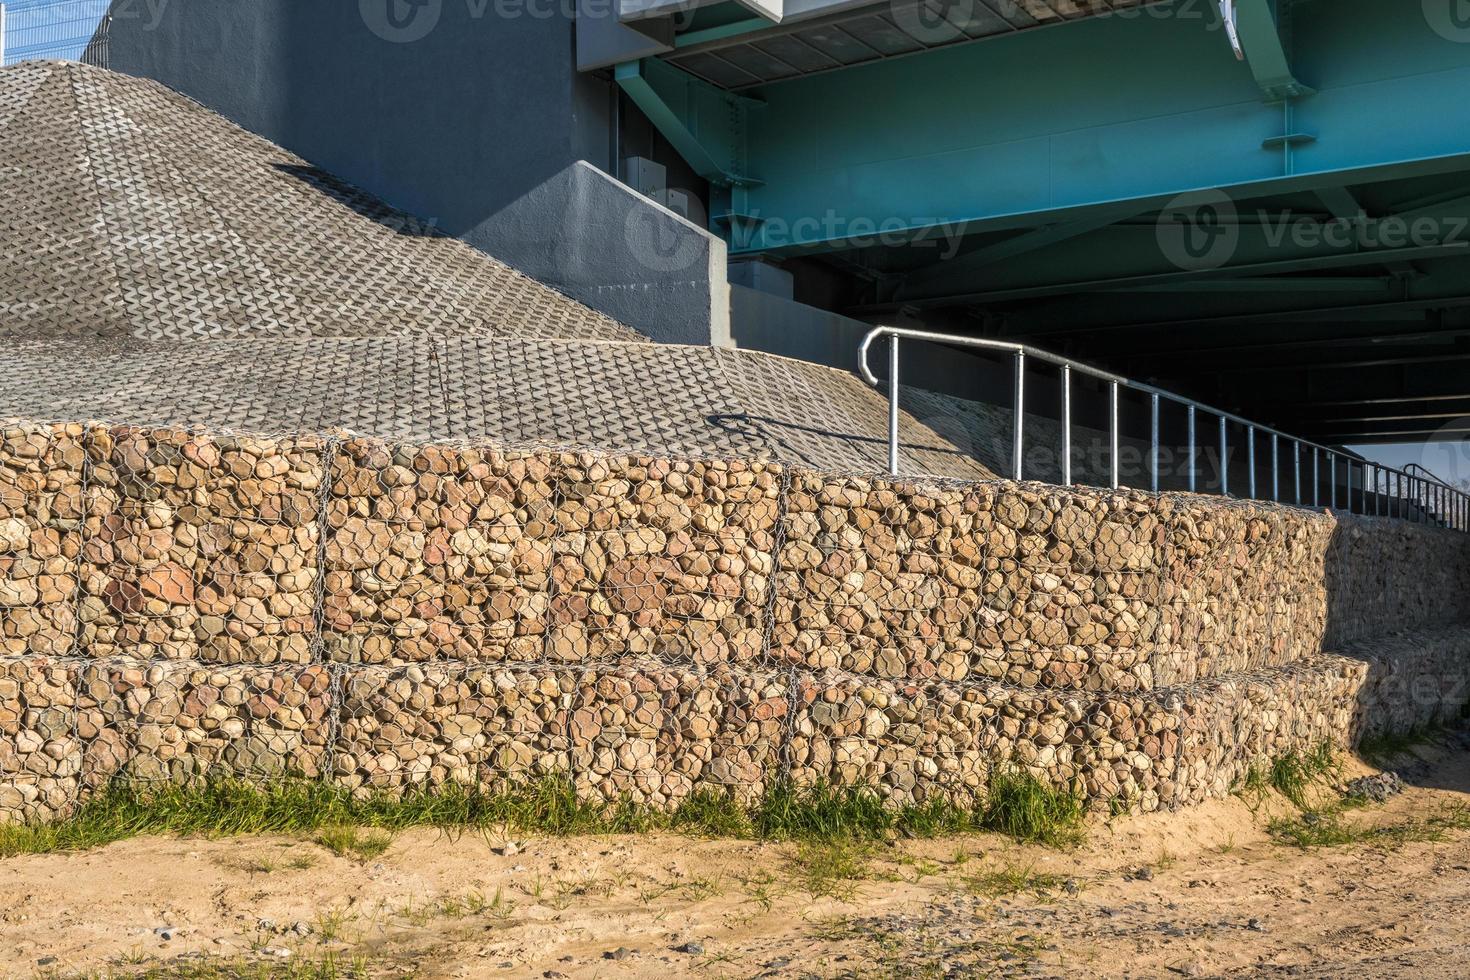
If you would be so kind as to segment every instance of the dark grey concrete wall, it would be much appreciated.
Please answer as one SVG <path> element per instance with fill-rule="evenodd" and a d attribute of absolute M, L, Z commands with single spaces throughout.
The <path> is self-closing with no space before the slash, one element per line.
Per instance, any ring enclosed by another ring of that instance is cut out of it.
<path fill-rule="evenodd" d="M 598 250 L 603 260 L 578 267 L 599 281 L 579 282 L 562 275 L 561 288 L 658 339 L 708 344 L 712 327 L 728 318 L 722 283 L 709 284 L 709 268 L 652 270 L 626 241 L 626 222 L 611 223 L 575 209 L 598 206 L 597 195 L 559 199 L 567 168 L 580 159 L 607 171 L 612 152 L 612 82 L 575 71 L 573 4 L 551 0 L 115 0 L 110 28 L 110 66 L 119 71 L 152 77 L 364 189 L 533 275 L 546 265 L 545 242 L 535 242 L 536 209 L 541 209 L 550 228 L 584 223 L 605 233 L 582 245 Z M 597 296 L 623 297 L 615 308 L 598 304 Z M 647 301 L 638 305 L 624 301 L 635 288 Z M 706 280 L 703 290 L 690 288 L 690 276 Z"/>
<path fill-rule="evenodd" d="M 495 219 L 497 248 L 517 257 L 516 266 L 527 274 L 637 329 L 658 342 L 730 346 L 730 306 L 727 289 L 725 242 L 580 160 L 503 209 Z"/>

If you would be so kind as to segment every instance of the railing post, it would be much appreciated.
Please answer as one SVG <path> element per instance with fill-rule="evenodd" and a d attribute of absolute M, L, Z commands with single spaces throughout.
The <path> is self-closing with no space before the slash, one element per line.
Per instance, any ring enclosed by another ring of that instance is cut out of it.
<path fill-rule="evenodd" d="M 1333 511 L 1337 511 L 1336 460 L 1336 454 L 1328 451 L 1329 471 L 1330 495 L 1330 507 Z"/>
<path fill-rule="evenodd" d="M 1023 481 L 1023 444 L 1025 400 L 1025 382 L 1024 377 L 1026 356 L 1024 352 L 1018 351 L 1015 355 L 1015 405 L 1013 447 L 1013 477 L 1018 482 Z"/>
<path fill-rule="evenodd" d="M 1295 503 L 1299 508 L 1303 504 L 1301 473 L 1301 440 L 1293 440 L 1294 489 Z"/>
<path fill-rule="evenodd" d="M 1072 483 L 1071 403 L 1071 365 L 1063 365 L 1061 372 L 1062 404 L 1061 408 L 1062 422 L 1062 455 L 1061 462 L 1062 484 L 1069 487 Z"/>
<path fill-rule="evenodd" d="M 900 395 L 899 368 L 899 354 L 900 336 L 890 334 L 889 369 L 889 397 L 888 416 L 889 438 L 889 473 L 896 478 L 899 474 L 899 399 Z"/>
<path fill-rule="evenodd" d="M 1197 491 L 1197 454 L 1196 431 L 1196 407 L 1192 403 L 1187 406 L 1187 430 L 1188 452 L 1188 489 L 1192 493 Z"/>
<path fill-rule="evenodd" d="M 1248 487 L 1248 498 L 1256 499 L 1257 493 L 1255 446 L 1255 427 L 1248 425 L 1247 430 Z"/>
<path fill-rule="evenodd" d="M 1120 486 L 1120 463 L 1119 459 L 1120 445 L 1120 404 L 1120 390 L 1118 381 L 1111 381 L 1110 386 L 1109 413 L 1110 451 L 1110 487 L 1115 490 Z"/>
<path fill-rule="evenodd" d="M 1277 433 L 1273 431 L 1271 435 L 1271 458 L 1272 498 L 1273 502 L 1279 502 L 1279 442 Z"/>
<path fill-rule="evenodd" d="M 1320 463 L 1321 451 L 1315 444 L 1312 451 L 1313 464 L 1312 469 L 1312 504 L 1313 508 L 1320 506 Z"/>
<path fill-rule="evenodd" d="M 1151 492 L 1158 493 L 1160 485 L 1160 433 L 1159 429 L 1160 419 L 1160 396 L 1154 392 L 1151 396 L 1150 478 Z"/>
<path fill-rule="evenodd" d="M 1353 514 L 1353 461 L 1349 457 L 1346 461 L 1346 486 L 1347 508 L 1349 515 Z"/>
<path fill-rule="evenodd" d="M 1221 481 L 1221 493 L 1225 496 L 1229 496 L 1228 460 L 1227 419 L 1222 415 L 1219 420 L 1220 463 Z"/>

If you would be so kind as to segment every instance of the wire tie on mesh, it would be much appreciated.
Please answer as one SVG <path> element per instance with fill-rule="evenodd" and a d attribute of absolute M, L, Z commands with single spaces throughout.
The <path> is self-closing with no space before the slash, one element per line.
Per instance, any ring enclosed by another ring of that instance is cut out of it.
<path fill-rule="evenodd" d="M 763 666 L 773 666 L 771 651 L 779 586 L 781 579 L 781 556 L 785 545 L 789 498 L 793 477 L 791 466 L 783 464 L 776 464 L 780 467 L 778 480 L 775 521 L 773 531 L 771 560 L 768 577 L 759 661 Z"/>

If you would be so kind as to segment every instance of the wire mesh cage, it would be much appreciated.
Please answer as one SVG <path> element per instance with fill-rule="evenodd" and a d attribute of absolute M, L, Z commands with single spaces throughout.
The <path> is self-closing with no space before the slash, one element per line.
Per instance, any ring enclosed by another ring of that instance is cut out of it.
<path fill-rule="evenodd" d="M 1470 559 L 1418 575 L 1426 542 L 1461 540 L 1448 530 L 1317 514 L 1251 501 L 1217 501 L 1201 509 L 1189 495 L 829 474 L 778 463 L 471 444 L 409 444 L 334 433 L 268 436 L 130 425 L 13 423 L 4 428 L 0 470 L 0 803 L 10 816 L 55 814 L 116 779 L 179 783 L 221 771 L 244 779 L 325 778 L 356 791 L 400 792 L 462 784 L 498 790 L 557 774 L 590 797 L 670 807 L 704 789 L 755 799 L 778 783 L 872 787 L 893 803 L 979 800 L 997 766 L 1012 765 L 1095 796 L 1170 806 L 1205 791 L 1252 752 L 1346 730 L 1358 696 L 1352 667 L 1315 659 L 1329 638 L 1366 635 L 1383 615 L 1431 618 L 1433 594 L 1470 588 Z M 1281 726 L 1225 747 L 1225 731 L 1250 731 L 1265 703 L 1280 704 Z"/>

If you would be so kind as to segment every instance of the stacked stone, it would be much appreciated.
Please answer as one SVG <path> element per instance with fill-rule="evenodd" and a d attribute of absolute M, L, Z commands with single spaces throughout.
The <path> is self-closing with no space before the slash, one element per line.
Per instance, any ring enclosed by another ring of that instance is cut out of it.
<path fill-rule="evenodd" d="M 1334 523 L 1329 515 L 1252 501 L 1233 501 L 1173 493 L 1160 498 L 1158 505 L 1167 536 L 1162 567 L 1165 579 L 1161 601 L 1162 624 L 1153 666 L 1154 681 L 1162 686 L 1291 663 L 1321 649 L 1326 614 L 1323 592 L 1324 558 Z"/>
<path fill-rule="evenodd" d="M 922 686 L 856 676 L 836 671 L 797 674 L 795 685 L 795 710 L 788 756 L 792 781 L 799 786 L 832 785 L 873 788 L 894 805 L 921 803 L 938 797 L 967 805 L 982 796 L 1002 731 L 995 698 L 987 696 L 983 685 L 939 683 Z"/>
<path fill-rule="evenodd" d="M 9 423 L 0 432 L 0 655 L 48 654 L 65 655 L 73 649 L 76 637 L 75 621 L 77 572 L 83 504 L 84 427 L 79 424 L 52 425 Z"/>
<path fill-rule="evenodd" d="M 550 656 L 559 661 L 607 661 L 630 655 L 683 664 L 753 664 L 761 655 L 782 480 L 779 466 L 724 460 L 694 461 L 565 453 L 556 456 L 557 500 Z"/>
<path fill-rule="evenodd" d="M 66 815 L 78 796 L 81 753 L 75 729 L 75 665 L 45 657 L 7 657 L 0 661 L 0 822 L 47 820 Z"/>
<path fill-rule="evenodd" d="M 555 483 L 551 462 L 542 455 L 505 453 L 487 448 L 391 445 L 369 440 L 350 440 L 339 446 L 333 458 L 325 573 L 325 655 L 342 663 L 397 664 L 445 660 L 529 663 L 543 659 L 550 601 L 551 545 L 556 532 Z"/>
<path fill-rule="evenodd" d="M 1170 693 L 1166 702 L 1181 719 L 1181 752 L 1177 776 L 1159 805 L 1172 808 L 1223 796 L 1245 780 L 1251 769 L 1290 752 L 1305 753 L 1325 744 L 1344 749 L 1353 742 L 1367 670 L 1363 663 L 1330 655 L 1315 655 L 1281 668 L 1213 679 Z"/>
<path fill-rule="evenodd" d="M 995 764 L 1010 764 L 1089 796 L 1157 810 L 1224 794 L 1255 764 L 1288 751 L 1446 720 L 1464 708 L 1470 671 L 1464 618 L 1470 613 L 1470 537 L 1438 529 L 1201 497 L 1015 484 L 935 485 L 784 470 L 771 464 L 301 439 L 263 439 L 124 427 L 11 424 L 0 447 L 0 814 L 50 817 L 115 776 L 182 781 L 216 769 L 250 778 L 324 774 L 355 790 L 473 784 L 493 789 L 566 773 L 584 796 L 670 808 L 705 787 L 756 798 L 780 774 L 800 783 L 874 787 L 890 804 L 980 800 Z M 1347 656 L 1320 654 L 1326 634 Z"/>
<path fill-rule="evenodd" d="M 1397 520 L 1338 515 L 1326 562 L 1330 573 L 1325 585 L 1329 604 L 1327 646 L 1331 648 L 1396 630 L 1433 627 L 1448 622 L 1470 622 L 1470 604 L 1447 598 L 1470 595 L 1470 538 L 1463 532 Z"/>
<path fill-rule="evenodd" d="M 1078 792 L 1094 803 L 1118 802 L 1145 811 L 1171 808 L 1229 794 L 1252 768 L 1290 751 L 1306 752 L 1324 743 L 1345 747 L 1351 736 L 1368 667 L 1361 663 L 1337 657 L 1314 657 L 1281 669 L 1203 681 L 1193 685 L 1141 693 L 1028 690 L 997 683 L 901 685 L 831 671 L 799 676 L 790 754 L 792 779 L 801 785 L 871 786 L 891 805 L 919 803 L 937 796 L 968 805 L 982 799 L 996 766 L 1012 766 L 1050 784 Z"/>
<path fill-rule="evenodd" d="M 893 481 L 842 479 L 797 471 L 787 501 L 772 652 L 780 661 L 915 682 L 988 678 L 1029 686 L 1122 691 L 1152 686 L 1149 663 L 1158 627 L 1160 525 L 1148 497 L 1140 494 L 1071 491 L 1032 483 L 925 487 Z"/>
<path fill-rule="evenodd" d="M 659 808 L 671 808 L 701 789 L 729 791 L 742 800 L 758 799 L 779 770 L 790 705 L 789 675 L 726 667 L 705 671 L 657 664 L 625 662 L 621 667 L 581 671 L 571 723 L 571 769 L 580 795 L 613 801 L 622 799 Z"/>
<path fill-rule="evenodd" d="M 255 780 L 292 774 L 314 778 L 324 772 L 331 732 L 330 677 L 326 667 L 313 665 L 291 667 L 132 660 L 116 657 L 84 664 L 77 678 L 76 731 L 81 741 L 82 778 L 86 787 L 96 790 L 118 775 L 134 780 L 183 782 L 216 770 Z"/>
<path fill-rule="evenodd" d="M 126 427 L 92 427 L 85 436 L 91 460 L 82 551 L 81 652 L 90 657 L 126 656 L 142 659 L 199 660 L 212 663 L 307 663 L 311 658 L 317 571 L 317 503 L 322 477 L 322 440 L 315 437 L 282 440 Z"/>
<path fill-rule="evenodd" d="M 344 674 L 333 766 L 334 780 L 349 787 L 399 791 L 409 788 L 438 788 L 450 784 L 475 785 L 496 791 L 549 774 L 565 774 L 571 770 L 570 721 L 578 679 L 572 669 L 528 666 L 432 663 L 397 666 L 362 666 Z"/>
<path fill-rule="evenodd" d="M 1404 631 L 1346 643 L 1340 651 L 1343 658 L 1363 665 L 1367 674 L 1358 697 L 1361 707 L 1360 718 L 1354 727 L 1360 735 L 1378 735 L 1422 730 L 1463 719 L 1470 707 L 1470 629 L 1463 625 Z"/>

